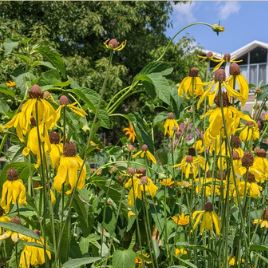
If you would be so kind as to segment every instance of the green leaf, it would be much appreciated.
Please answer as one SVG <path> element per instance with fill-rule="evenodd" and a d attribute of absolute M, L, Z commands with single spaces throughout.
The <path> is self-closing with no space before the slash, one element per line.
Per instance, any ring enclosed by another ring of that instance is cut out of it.
<path fill-rule="evenodd" d="M 79 100 L 83 101 L 88 109 L 89 109 L 95 113 L 96 111 L 96 109 L 94 101 L 92 98 L 92 96 L 93 96 L 94 100 L 95 99 L 94 95 L 93 95 L 86 94 L 82 89 L 78 88 L 75 88 L 70 90 L 67 92 L 74 93 L 79 99 Z"/>
<path fill-rule="evenodd" d="M 42 74 L 39 82 L 41 86 L 45 85 L 53 85 L 61 82 L 61 78 L 59 72 L 57 70 L 53 69 L 47 71 L 43 73 Z"/>
<path fill-rule="evenodd" d="M 255 252 L 262 251 L 268 251 L 268 245 L 257 245 L 255 244 L 250 246 L 250 251 L 257 251 Z"/>
<path fill-rule="evenodd" d="M 136 255 L 135 252 L 130 249 L 126 250 L 116 250 L 113 255 L 112 264 L 112 268 L 131 268 L 135 267 L 135 259 Z"/>
<path fill-rule="evenodd" d="M 171 73 L 173 70 L 168 63 L 156 61 L 155 62 L 151 62 L 144 67 L 140 72 L 139 74 L 145 74 L 158 73 L 162 73 L 163 75 L 167 75 Z"/>
<path fill-rule="evenodd" d="M 162 74 L 163 73 L 151 73 L 153 74 L 149 74 L 148 76 L 151 80 L 155 88 L 158 98 L 167 104 L 170 104 L 170 97 L 172 88 L 169 82 Z"/>
<path fill-rule="evenodd" d="M 98 118 L 100 122 L 100 126 L 105 128 L 110 129 L 111 127 L 110 119 L 108 114 L 106 110 L 99 110 L 98 113 Z"/>
<path fill-rule="evenodd" d="M 197 268 L 198 268 L 198 267 L 189 261 L 187 260 L 181 259 L 183 258 L 178 258 L 180 261 L 186 265 L 188 266 L 186 267 Z"/>
<path fill-rule="evenodd" d="M 39 240 L 39 236 L 36 233 L 29 229 L 19 224 L 14 223 L 10 222 L 0 222 L 0 227 L 16 232 L 32 238 Z"/>
<path fill-rule="evenodd" d="M 0 87 L 0 93 L 6 95 L 13 97 L 15 96 L 15 92 L 13 90 L 7 89 L 3 87 Z"/>
<path fill-rule="evenodd" d="M 0 113 L 5 114 L 10 110 L 10 109 L 9 105 L 3 100 L 0 100 Z"/>
<path fill-rule="evenodd" d="M 37 49 L 39 53 L 43 56 L 44 59 L 49 62 L 65 77 L 66 72 L 65 65 L 59 53 L 55 50 L 47 46 L 42 46 Z"/>
<path fill-rule="evenodd" d="M 7 55 L 11 54 L 12 50 L 18 46 L 19 42 L 15 42 L 10 40 L 6 40 L 8 41 L 4 42 L 3 46 L 4 48 L 4 56 L 9 56 Z"/>
<path fill-rule="evenodd" d="M 62 265 L 62 268 L 73 268 L 82 267 L 80 266 L 84 265 L 88 264 L 93 263 L 101 259 L 100 257 L 85 257 L 81 258 L 73 259 L 69 260 Z"/>

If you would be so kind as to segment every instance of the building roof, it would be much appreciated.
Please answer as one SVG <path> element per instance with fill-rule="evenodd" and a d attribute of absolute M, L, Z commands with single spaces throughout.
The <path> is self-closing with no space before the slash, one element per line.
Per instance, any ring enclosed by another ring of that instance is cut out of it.
<path fill-rule="evenodd" d="M 236 50 L 231 53 L 230 53 L 232 57 L 238 58 L 245 54 L 246 53 L 250 51 L 259 46 L 264 48 L 268 49 L 268 43 L 263 42 L 256 40 L 253 41 L 240 48 Z M 224 55 L 221 53 L 219 53 L 212 51 L 217 58 L 220 58 Z M 203 50 L 205 54 L 206 53 L 210 51 L 209 50 Z"/>

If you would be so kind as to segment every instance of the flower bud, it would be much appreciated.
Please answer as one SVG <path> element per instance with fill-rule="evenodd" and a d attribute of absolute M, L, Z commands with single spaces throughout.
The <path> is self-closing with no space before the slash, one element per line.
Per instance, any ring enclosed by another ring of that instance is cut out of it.
<path fill-rule="evenodd" d="M 63 95 L 62 95 L 59 100 L 60 105 L 68 105 L 69 104 L 69 100 L 67 96 Z"/>
<path fill-rule="evenodd" d="M 207 212 L 209 212 L 213 211 L 213 206 L 211 202 L 207 202 L 204 207 L 204 210 Z"/>
<path fill-rule="evenodd" d="M 230 70 L 229 68 L 230 75 L 234 75 L 235 76 L 240 74 L 240 66 L 236 63 L 231 63 L 230 66 Z"/>
<path fill-rule="evenodd" d="M 195 67 L 194 67 L 190 69 L 189 73 L 189 77 L 197 77 L 199 72 L 199 69 Z"/>
<path fill-rule="evenodd" d="M 60 140 L 60 136 L 58 132 L 54 131 L 52 132 L 51 132 L 49 136 L 50 142 L 52 144 L 59 144 Z"/>
<path fill-rule="evenodd" d="M 14 181 L 18 179 L 18 173 L 16 169 L 14 168 L 10 168 L 9 170 L 8 168 L 7 175 L 7 179 L 10 181 Z"/>
<path fill-rule="evenodd" d="M 253 165 L 254 159 L 253 155 L 249 152 L 245 152 L 242 158 L 242 166 L 248 168 Z"/>
<path fill-rule="evenodd" d="M 36 234 L 39 236 L 41 235 L 41 231 L 37 229 L 35 229 L 34 232 Z"/>
<path fill-rule="evenodd" d="M 28 93 L 31 99 L 32 98 L 43 98 L 43 93 L 39 85 L 36 84 L 32 86 Z"/>
<path fill-rule="evenodd" d="M 224 69 L 219 69 L 215 71 L 214 76 L 214 80 L 217 82 L 224 82 L 226 79 L 226 75 Z"/>
<path fill-rule="evenodd" d="M 64 156 L 71 157 L 76 156 L 77 152 L 77 151 L 75 143 L 69 142 L 70 143 L 65 143 L 63 148 L 63 152 Z"/>

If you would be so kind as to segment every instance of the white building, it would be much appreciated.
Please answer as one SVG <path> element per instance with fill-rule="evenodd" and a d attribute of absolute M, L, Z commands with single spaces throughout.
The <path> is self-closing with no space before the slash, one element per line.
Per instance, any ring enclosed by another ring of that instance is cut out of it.
<path fill-rule="evenodd" d="M 268 84 L 268 47 L 268 43 L 266 43 L 255 40 L 238 49 L 231 53 L 231 59 L 235 58 L 237 60 L 242 60 L 242 62 L 239 62 L 241 72 L 247 79 L 250 84 L 258 85 L 262 82 L 264 84 Z M 220 58 L 224 57 L 220 53 L 213 52 L 216 57 Z M 216 64 L 212 62 L 210 68 L 213 68 Z"/>

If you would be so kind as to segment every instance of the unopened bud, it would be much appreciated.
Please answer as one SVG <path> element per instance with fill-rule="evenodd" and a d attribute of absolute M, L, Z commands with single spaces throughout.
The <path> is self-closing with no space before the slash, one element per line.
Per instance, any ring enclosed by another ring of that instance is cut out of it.
<path fill-rule="evenodd" d="M 14 216 L 16 217 L 11 218 L 10 222 L 17 224 L 21 224 L 21 221 L 19 217 L 18 216 Z"/>
<path fill-rule="evenodd" d="M 127 146 L 129 152 L 130 150 L 130 152 L 135 150 L 135 146 L 131 145 L 133 144 L 128 144 Z"/>
<path fill-rule="evenodd" d="M 43 97 L 46 99 L 49 99 L 51 96 L 50 92 L 46 91 L 43 93 Z"/>

